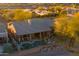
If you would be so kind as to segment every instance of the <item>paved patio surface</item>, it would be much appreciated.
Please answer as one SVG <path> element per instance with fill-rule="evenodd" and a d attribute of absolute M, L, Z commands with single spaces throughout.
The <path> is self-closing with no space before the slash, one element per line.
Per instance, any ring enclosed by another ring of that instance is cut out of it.
<path fill-rule="evenodd" d="M 21 51 L 11 54 L 8 55 L 13 56 L 72 56 L 72 53 L 66 50 L 61 46 L 58 47 L 52 50 L 45 51 L 45 50 L 40 51 L 40 49 L 44 46 L 41 46 L 27 50 Z"/>

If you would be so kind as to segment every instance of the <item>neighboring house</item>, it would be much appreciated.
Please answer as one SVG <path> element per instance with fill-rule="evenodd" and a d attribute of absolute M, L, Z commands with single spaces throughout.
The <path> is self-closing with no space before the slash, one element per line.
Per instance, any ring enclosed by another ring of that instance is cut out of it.
<path fill-rule="evenodd" d="M 26 41 L 24 40 L 28 41 L 27 40 L 40 39 L 44 39 L 50 36 L 52 23 L 52 19 L 51 21 L 49 17 L 49 19 L 45 18 L 41 19 L 40 18 L 36 18 L 31 20 L 31 24 L 28 23 L 28 21 L 16 21 L 12 22 L 12 24 L 15 28 L 16 32 L 16 34 L 15 34 L 18 41 Z"/>
<path fill-rule="evenodd" d="M 38 15 L 42 16 L 47 15 L 53 13 L 46 10 L 39 10 L 35 9 L 37 10 L 32 11 Z"/>
<path fill-rule="evenodd" d="M 73 14 L 77 12 L 79 12 L 79 10 L 76 8 L 67 8 L 66 10 L 68 15 L 69 14 Z"/>
<path fill-rule="evenodd" d="M 79 9 L 78 8 L 68 7 L 64 7 L 63 10 L 65 10 L 67 12 L 67 16 L 73 16 L 73 14 L 79 12 Z"/>
<path fill-rule="evenodd" d="M 0 22 L 0 44 L 7 42 L 8 38 L 7 32 L 5 24 Z"/>

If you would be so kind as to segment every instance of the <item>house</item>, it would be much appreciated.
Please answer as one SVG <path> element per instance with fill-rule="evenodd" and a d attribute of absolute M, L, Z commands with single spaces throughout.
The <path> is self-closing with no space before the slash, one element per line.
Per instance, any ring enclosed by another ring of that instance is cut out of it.
<path fill-rule="evenodd" d="M 42 19 L 38 18 L 35 18 L 31 20 L 31 24 L 30 25 L 28 21 L 13 21 L 12 24 L 14 27 L 16 31 L 16 33 L 15 34 L 18 41 L 24 41 L 36 39 L 44 39 L 50 36 L 51 31 L 52 21 L 50 18 L 40 18 Z"/>
<path fill-rule="evenodd" d="M 43 11 L 37 10 L 33 11 L 38 15 L 42 16 L 47 15 L 52 13 L 46 10 L 41 10 Z"/>
<path fill-rule="evenodd" d="M 6 43 L 8 41 L 8 37 L 6 27 L 4 23 L 0 22 L 0 44 Z"/>
<path fill-rule="evenodd" d="M 73 7 L 69 8 L 66 8 L 67 14 L 73 14 L 79 11 L 75 8 L 71 8 Z"/>

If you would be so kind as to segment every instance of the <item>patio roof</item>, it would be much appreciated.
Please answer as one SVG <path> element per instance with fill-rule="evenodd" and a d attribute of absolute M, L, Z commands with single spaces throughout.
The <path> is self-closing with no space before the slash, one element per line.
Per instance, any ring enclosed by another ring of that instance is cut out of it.
<path fill-rule="evenodd" d="M 51 28 L 50 28 L 52 24 L 52 21 L 50 19 L 44 18 L 42 19 L 36 18 L 31 20 L 31 24 L 30 24 L 26 21 L 27 22 L 23 21 L 14 21 L 13 24 L 16 30 L 16 34 L 19 35 L 29 34 L 42 32 L 49 31 L 51 31 Z"/>

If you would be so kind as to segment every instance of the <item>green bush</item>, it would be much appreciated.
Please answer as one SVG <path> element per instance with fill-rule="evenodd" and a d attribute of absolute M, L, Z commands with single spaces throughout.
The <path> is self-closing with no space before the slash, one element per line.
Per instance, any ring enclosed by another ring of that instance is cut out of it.
<path fill-rule="evenodd" d="M 47 44 L 47 41 L 45 40 L 41 40 L 41 45 L 43 45 Z"/>
<path fill-rule="evenodd" d="M 22 48 L 20 49 L 28 49 L 32 48 L 32 44 L 28 43 L 24 43 L 23 45 L 22 43 Z"/>
<path fill-rule="evenodd" d="M 28 43 L 26 42 L 27 43 L 22 43 L 21 45 L 21 49 L 24 50 L 25 49 L 29 49 L 40 46 L 40 45 L 44 45 L 47 44 L 47 41 L 43 40 L 36 40 Z"/>
<path fill-rule="evenodd" d="M 38 46 L 47 44 L 48 43 L 44 40 L 39 40 L 41 41 L 35 41 L 32 43 L 33 47 L 37 47 Z"/>
<path fill-rule="evenodd" d="M 41 45 L 41 41 L 34 41 L 32 44 L 33 47 L 37 47 L 37 46 Z"/>
<path fill-rule="evenodd" d="M 12 44 L 8 43 L 6 43 L 3 48 L 3 53 L 10 53 L 14 51 L 14 47 L 13 49 Z"/>

